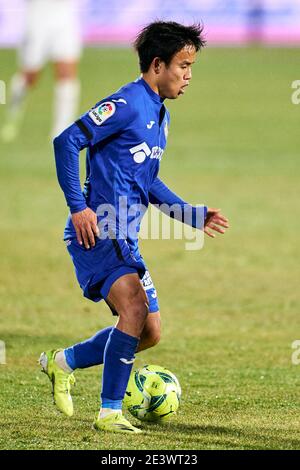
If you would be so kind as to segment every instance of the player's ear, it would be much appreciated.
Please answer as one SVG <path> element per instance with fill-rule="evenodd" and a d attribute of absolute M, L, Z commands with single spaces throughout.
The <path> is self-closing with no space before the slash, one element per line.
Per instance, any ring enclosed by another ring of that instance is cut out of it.
<path fill-rule="evenodd" d="M 155 73 L 158 74 L 159 74 L 161 70 L 162 62 L 160 58 L 158 57 L 156 57 L 153 61 L 153 68 Z"/>

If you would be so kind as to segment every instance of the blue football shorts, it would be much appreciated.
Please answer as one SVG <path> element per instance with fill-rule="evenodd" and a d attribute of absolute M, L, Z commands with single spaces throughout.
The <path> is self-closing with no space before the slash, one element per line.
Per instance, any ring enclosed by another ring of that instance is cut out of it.
<path fill-rule="evenodd" d="M 149 272 L 142 257 L 138 251 L 132 253 L 126 240 L 118 239 L 96 239 L 95 247 L 88 249 L 78 243 L 76 238 L 65 240 L 67 248 L 73 262 L 77 279 L 85 297 L 95 302 L 102 300 L 106 300 L 110 289 L 114 282 L 123 275 L 131 273 L 138 273 L 149 301 L 149 312 L 153 313 L 159 311 L 157 293 Z M 118 314 L 112 309 L 113 314 Z"/>

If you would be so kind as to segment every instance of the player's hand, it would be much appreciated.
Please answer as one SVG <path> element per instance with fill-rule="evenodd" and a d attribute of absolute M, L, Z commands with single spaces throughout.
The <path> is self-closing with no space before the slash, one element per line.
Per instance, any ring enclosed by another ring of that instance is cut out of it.
<path fill-rule="evenodd" d="M 229 226 L 228 219 L 221 214 L 221 209 L 208 208 L 208 209 L 204 225 L 204 232 L 209 236 L 213 238 L 215 238 L 216 235 L 211 231 L 213 230 L 219 233 L 224 234 L 226 230 Z"/>
<path fill-rule="evenodd" d="M 95 246 L 95 237 L 99 237 L 99 229 L 97 225 L 97 217 L 96 213 L 89 208 L 87 208 L 82 211 L 72 214 L 72 220 L 77 236 L 77 240 L 80 245 L 84 244 L 85 248 L 88 249 Z"/>

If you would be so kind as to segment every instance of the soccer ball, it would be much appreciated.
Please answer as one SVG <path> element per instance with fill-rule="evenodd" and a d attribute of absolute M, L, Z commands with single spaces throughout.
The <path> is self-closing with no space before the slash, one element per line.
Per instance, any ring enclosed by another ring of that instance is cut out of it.
<path fill-rule="evenodd" d="M 165 368 L 155 365 L 147 365 L 142 368 L 133 371 L 130 377 L 124 400 L 125 407 L 129 410 L 132 415 L 142 421 L 146 421 L 159 422 L 168 420 L 178 409 L 180 403 L 181 393 L 181 388 L 178 380 L 174 374 Z"/>

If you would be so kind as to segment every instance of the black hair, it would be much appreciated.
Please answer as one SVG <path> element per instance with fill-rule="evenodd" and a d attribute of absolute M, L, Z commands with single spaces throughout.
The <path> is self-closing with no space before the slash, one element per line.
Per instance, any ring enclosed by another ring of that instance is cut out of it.
<path fill-rule="evenodd" d="M 187 45 L 193 46 L 198 51 L 205 46 L 206 42 L 203 35 L 203 25 L 198 23 L 190 26 L 186 26 L 175 22 L 156 21 L 149 24 L 140 31 L 134 42 L 134 49 L 138 52 L 140 67 L 142 73 L 147 72 L 154 58 L 159 57 L 167 65 L 169 65 L 174 55 Z"/>

